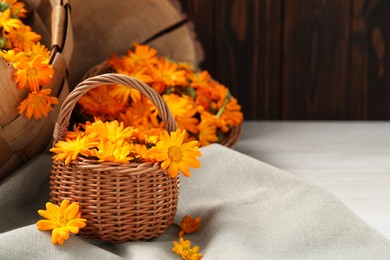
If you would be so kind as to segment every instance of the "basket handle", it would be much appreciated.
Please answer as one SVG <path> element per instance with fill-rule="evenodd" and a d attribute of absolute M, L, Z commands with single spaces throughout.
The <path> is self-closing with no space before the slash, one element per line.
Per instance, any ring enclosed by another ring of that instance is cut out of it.
<path fill-rule="evenodd" d="M 90 90 L 102 85 L 113 85 L 117 84 L 126 85 L 139 91 L 147 97 L 157 108 L 161 117 L 164 122 L 164 126 L 168 133 L 176 130 L 176 123 L 167 105 L 159 94 L 154 89 L 142 82 L 134 78 L 122 74 L 108 73 L 89 78 L 79 83 L 71 93 L 67 97 L 62 104 L 53 134 L 53 145 L 60 140 L 64 140 L 69 126 L 69 119 L 74 108 L 79 99 Z"/>
<path fill-rule="evenodd" d="M 66 35 L 67 33 L 68 25 L 70 17 L 70 4 L 68 0 L 51 0 L 52 9 L 51 16 L 51 31 L 52 35 L 51 46 L 50 64 L 52 63 L 57 53 L 62 52 L 63 48 L 64 48 L 65 42 L 66 37 L 72 37 L 72 35 Z"/>

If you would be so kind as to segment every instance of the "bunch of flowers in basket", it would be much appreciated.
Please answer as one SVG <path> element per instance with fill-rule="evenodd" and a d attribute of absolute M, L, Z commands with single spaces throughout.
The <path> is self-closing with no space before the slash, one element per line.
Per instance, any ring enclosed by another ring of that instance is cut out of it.
<path fill-rule="evenodd" d="M 25 89 L 29 95 L 19 104 L 18 109 L 19 114 L 23 114 L 28 118 L 34 117 L 35 119 L 39 119 L 44 116 L 46 117 L 52 109 L 52 105 L 57 104 L 58 101 L 56 97 L 50 96 L 51 90 L 41 88 L 51 81 L 54 71 L 52 67 L 49 63 L 50 57 L 50 51 L 44 46 L 39 43 L 41 37 L 38 33 L 34 32 L 30 26 L 24 24 L 21 19 L 25 17 L 27 12 L 23 3 L 13 0 L 0 0 L 0 56 L 7 62 L 11 63 L 15 70 L 13 73 L 13 78 L 20 90 Z"/>
<path fill-rule="evenodd" d="M 95 119 L 94 123 L 88 122 L 84 125 L 75 126 L 75 131 L 68 131 L 67 136 L 64 141 L 57 142 L 51 151 L 55 153 L 54 160 L 59 161 L 65 160 L 65 164 L 69 164 L 72 160 L 76 160 L 80 156 L 93 159 L 102 162 L 131 163 L 161 162 L 161 168 L 166 169 L 171 177 L 175 178 L 178 174 L 179 169 L 186 177 L 192 176 L 188 168 L 198 168 L 200 164 L 196 157 L 202 155 L 198 149 L 198 142 L 194 141 L 184 142 L 185 130 L 178 130 L 169 134 L 166 130 L 158 128 L 152 129 L 146 129 L 141 126 L 140 127 L 124 126 L 123 122 L 114 121 L 104 122 L 99 119 Z"/>
<path fill-rule="evenodd" d="M 186 130 L 185 140 L 199 140 L 200 147 L 223 140 L 233 128 L 239 126 L 243 119 L 240 106 L 235 98 L 230 93 L 227 87 L 214 80 L 207 71 L 197 71 L 187 63 L 176 62 L 164 56 L 158 56 L 157 51 L 150 46 L 135 44 L 134 49 L 128 51 L 127 55 L 120 57 L 114 54 L 108 62 L 111 71 L 133 77 L 147 84 L 159 93 L 167 104 L 177 123 L 179 129 Z M 119 85 L 115 86 L 109 85 L 90 90 L 88 94 L 82 97 L 79 102 L 83 113 L 92 116 L 96 116 L 104 120 L 111 120 L 116 119 L 124 122 L 126 126 L 143 126 L 147 129 L 164 127 L 152 103 L 136 90 Z"/>

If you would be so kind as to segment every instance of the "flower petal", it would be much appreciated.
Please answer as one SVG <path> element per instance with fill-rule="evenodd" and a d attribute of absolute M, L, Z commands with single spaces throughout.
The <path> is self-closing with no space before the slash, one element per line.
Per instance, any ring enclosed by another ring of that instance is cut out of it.
<path fill-rule="evenodd" d="M 168 171 L 169 175 L 173 178 L 177 177 L 178 173 L 178 167 L 176 163 L 171 163 L 169 166 Z"/>
<path fill-rule="evenodd" d="M 46 203 L 46 210 L 53 215 L 56 220 L 58 217 L 58 211 L 59 207 L 58 206 L 51 203 L 51 202 L 47 202 L 49 203 Z"/>
<path fill-rule="evenodd" d="M 67 221 L 68 221 L 75 218 L 75 217 L 79 211 L 79 207 L 78 203 L 74 202 L 69 206 L 68 206 L 64 213 Z"/>
<path fill-rule="evenodd" d="M 42 231 L 51 230 L 57 227 L 56 226 L 56 225 L 54 221 L 50 220 L 39 220 L 37 223 L 37 228 Z"/>
<path fill-rule="evenodd" d="M 54 228 L 52 232 L 52 236 L 51 238 L 52 242 L 54 245 L 58 243 L 59 231 L 58 227 L 57 229 L 56 227 L 55 230 Z"/>
<path fill-rule="evenodd" d="M 71 220 L 67 223 L 67 226 L 74 226 L 80 228 L 82 228 L 86 226 L 86 223 L 84 223 L 88 220 L 84 219 L 79 218 Z"/>
<path fill-rule="evenodd" d="M 56 220 L 56 218 L 53 214 L 46 210 L 38 210 L 38 214 L 43 217 L 50 220 Z"/>

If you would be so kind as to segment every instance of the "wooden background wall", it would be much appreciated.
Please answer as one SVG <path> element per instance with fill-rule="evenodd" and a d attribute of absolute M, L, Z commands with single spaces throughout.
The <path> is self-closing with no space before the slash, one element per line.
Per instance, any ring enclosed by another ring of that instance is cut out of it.
<path fill-rule="evenodd" d="M 202 68 L 209 70 L 213 77 L 230 88 L 242 106 L 246 119 L 276 119 L 299 120 L 314 119 L 335 120 L 339 119 L 356 120 L 379 120 L 390 119 L 390 0 L 179 0 L 184 10 L 193 21 L 198 38 L 206 52 Z"/>

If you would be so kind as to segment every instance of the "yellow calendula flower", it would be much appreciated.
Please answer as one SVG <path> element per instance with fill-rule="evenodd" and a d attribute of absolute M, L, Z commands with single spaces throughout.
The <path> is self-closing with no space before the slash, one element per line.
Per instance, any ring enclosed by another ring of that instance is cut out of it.
<path fill-rule="evenodd" d="M 199 223 L 200 223 L 202 219 L 200 217 L 194 218 L 191 216 L 187 216 L 186 214 L 182 220 L 181 224 L 180 225 L 181 230 L 179 233 L 179 237 L 181 237 L 185 234 L 183 233 L 192 233 L 198 231 L 199 227 Z"/>
<path fill-rule="evenodd" d="M 112 143 L 118 143 L 118 145 L 121 145 L 127 138 L 131 137 L 134 130 L 132 127 L 124 127 L 124 123 L 120 121 L 120 123 L 116 120 L 108 122 L 104 122 L 100 120 L 96 120 L 95 122 L 90 125 L 86 125 L 86 132 L 89 133 L 95 132 L 102 140 L 106 140 Z"/>
<path fill-rule="evenodd" d="M 63 245 L 64 241 L 69 238 L 70 233 L 74 234 L 78 234 L 79 229 L 86 227 L 86 219 L 81 218 L 81 214 L 79 211 L 79 206 L 77 202 L 73 202 L 71 205 L 69 200 L 62 200 L 60 207 L 51 203 L 50 202 L 46 203 L 46 210 L 38 210 L 38 214 L 47 220 L 39 220 L 37 223 L 37 228 L 41 231 L 52 230 L 52 243 L 55 244 Z"/>
<path fill-rule="evenodd" d="M 7 50 L 9 51 L 1 52 L 0 51 L 0 56 L 2 57 L 8 62 L 12 63 L 13 67 L 16 68 L 17 68 L 20 63 L 29 61 L 28 60 L 28 59 L 25 52 L 12 50 Z"/>
<path fill-rule="evenodd" d="M 97 157 L 101 163 L 102 162 L 107 161 L 112 162 L 127 163 L 134 158 L 130 156 L 131 149 L 130 145 L 127 143 L 115 143 L 108 141 L 101 140 L 98 146 L 97 145 L 97 149 L 92 151 L 92 155 Z"/>
<path fill-rule="evenodd" d="M 8 9 L 3 12 L 0 12 L 0 30 L 2 27 L 4 31 L 9 32 L 13 29 L 16 28 L 18 28 L 22 26 L 22 22 L 18 19 L 12 18 L 11 11 L 11 9 Z"/>
<path fill-rule="evenodd" d="M 50 97 L 51 89 L 46 89 L 36 92 L 29 93 L 27 98 L 21 102 L 21 103 L 18 107 L 19 114 L 24 114 L 27 118 L 31 118 L 33 115 L 35 119 L 39 119 L 44 116 L 48 116 L 48 113 L 53 110 L 52 105 L 58 104 L 58 98 L 51 96 Z"/>
<path fill-rule="evenodd" d="M 65 165 L 69 164 L 72 160 L 76 160 L 77 156 L 81 154 L 85 156 L 90 156 L 92 152 L 91 152 L 90 148 L 95 148 L 99 143 L 95 141 L 96 137 L 96 134 L 92 134 L 88 135 L 82 136 L 77 136 L 76 139 L 67 139 L 64 141 L 60 141 L 56 143 L 54 147 L 49 150 L 57 154 L 53 156 L 54 161 L 58 161 L 65 160 Z"/>
<path fill-rule="evenodd" d="M 203 256 L 203 254 L 199 253 L 199 246 L 193 246 L 195 247 L 191 248 L 191 243 L 189 240 L 185 240 L 182 238 L 181 237 L 179 243 L 175 241 L 174 242 L 174 246 L 172 249 L 176 254 L 182 257 L 182 259 L 187 260 L 200 260 Z"/>
<path fill-rule="evenodd" d="M 178 129 L 177 131 L 173 132 L 172 131 L 170 136 L 165 130 L 160 138 L 162 139 L 155 146 L 150 149 L 151 156 L 154 157 L 156 161 L 161 162 L 162 169 L 168 169 L 168 173 L 174 179 L 178 174 L 179 169 L 186 177 L 192 176 L 189 170 L 189 167 L 194 168 L 200 167 L 200 162 L 195 158 L 202 155 L 198 149 L 198 141 L 193 141 L 183 144 L 184 139 L 186 131 Z"/>

